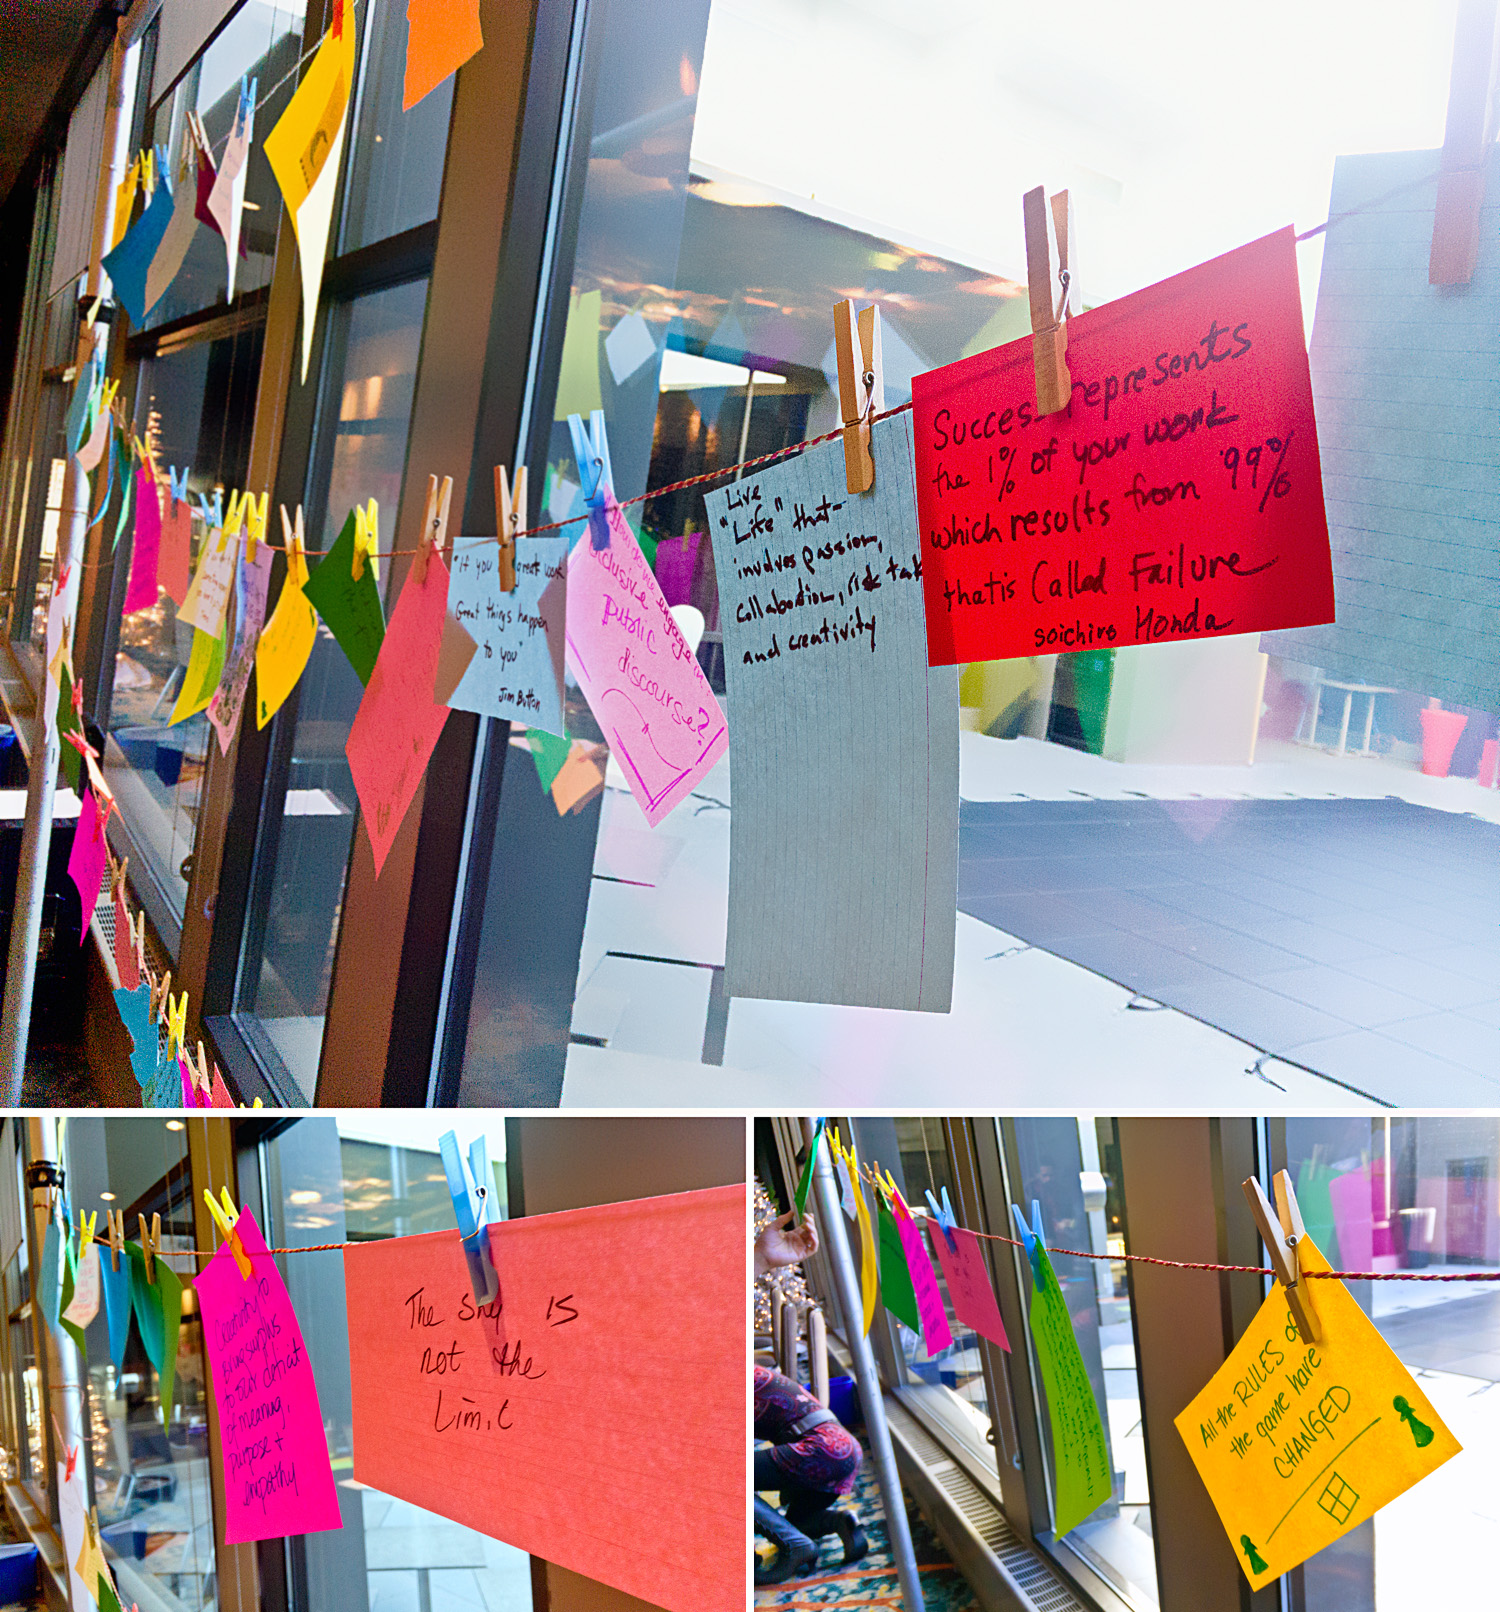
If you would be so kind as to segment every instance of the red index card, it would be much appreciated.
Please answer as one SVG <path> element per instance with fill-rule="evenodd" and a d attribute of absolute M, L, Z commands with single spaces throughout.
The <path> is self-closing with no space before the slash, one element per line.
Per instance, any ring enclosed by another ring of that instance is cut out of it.
<path fill-rule="evenodd" d="M 1129 296 L 1071 318 L 1067 325 L 1072 394 L 1068 410 L 1037 418 L 1031 337 L 913 378 L 915 449 L 930 665 L 1142 644 L 1328 622 L 1335 613 L 1331 563 L 1292 232 L 1290 227 Z"/>
<path fill-rule="evenodd" d="M 501 1298 L 478 1310 L 457 1230 L 345 1246 L 355 1479 L 673 1612 L 744 1612 L 747 1551 L 745 1297 L 746 1191 L 737 1185 L 507 1221 L 488 1228 Z"/>

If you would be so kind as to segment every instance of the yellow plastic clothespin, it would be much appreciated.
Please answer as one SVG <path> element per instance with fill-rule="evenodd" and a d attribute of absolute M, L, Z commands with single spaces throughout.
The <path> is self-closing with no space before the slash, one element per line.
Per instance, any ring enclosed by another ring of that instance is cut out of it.
<path fill-rule="evenodd" d="M 221 531 L 221 541 L 227 542 L 238 537 L 243 524 L 246 505 L 249 499 L 249 495 L 230 490 L 225 508 L 225 516 Z"/>
<path fill-rule="evenodd" d="M 263 491 L 258 500 L 247 492 L 243 498 L 241 507 L 246 533 L 246 558 L 250 563 L 254 563 L 259 542 L 265 541 L 269 509 L 269 494 Z"/>
<path fill-rule="evenodd" d="M 853 301 L 845 299 L 834 307 L 834 330 L 838 369 L 840 414 L 843 426 L 847 490 L 851 493 L 865 493 L 874 486 L 875 470 L 871 449 L 872 416 L 884 408 L 881 326 L 878 305 L 872 305 L 856 314 Z"/>
<path fill-rule="evenodd" d="M 1270 1254 L 1273 1266 L 1302 1340 L 1313 1345 L 1320 1341 L 1320 1328 L 1310 1292 L 1300 1268 L 1298 1245 L 1306 1234 L 1289 1174 L 1283 1169 L 1272 1179 L 1276 1202 L 1275 1217 L 1258 1180 L 1253 1177 L 1244 1180 L 1243 1189 L 1253 1217 Z"/>
<path fill-rule="evenodd" d="M 144 1215 L 138 1215 L 139 1239 L 144 1259 L 146 1277 L 148 1284 L 155 1284 L 154 1262 L 160 1251 L 161 1217 L 159 1212 L 153 1214 L 149 1230 Z"/>
<path fill-rule="evenodd" d="M 95 1238 L 98 1215 L 97 1211 L 91 1213 L 80 1211 L 79 1216 L 79 1238 L 78 1257 L 80 1261 Z"/>
<path fill-rule="evenodd" d="M 1060 191 L 1047 202 L 1044 187 L 1038 186 L 1023 196 L 1023 209 L 1034 366 L 1038 415 L 1046 416 L 1069 406 L 1072 385 L 1066 357 L 1067 346 L 1066 319 L 1079 306 L 1073 283 L 1076 277 L 1076 242 L 1069 191 Z"/>
<path fill-rule="evenodd" d="M 124 1234 L 123 1211 L 105 1210 L 108 1235 L 108 1245 L 111 1249 L 112 1267 L 117 1272 L 120 1268 L 120 1258 L 124 1251 Z"/>
<path fill-rule="evenodd" d="M 179 998 L 173 999 L 170 994 L 170 974 L 167 979 L 167 1057 L 171 1058 L 175 1052 L 179 1053 L 185 1050 L 185 1029 L 188 1001 L 188 994 L 184 989 Z"/>
<path fill-rule="evenodd" d="M 494 470 L 495 497 L 499 559 L 498 577 L 500 590 L 513 593 L 516 585 L 515 565 L 517 533 L 526 526 L 527 472 L 524 466 L 517 467 L 513 485 L 509 480 L 505 466 L 497 465 Z"/>
<path fill-rule="evenodd" d="M 239 1212 L 233 1202 L 227 1186 L 221 1188 L 222 1206 L 214 1199 L 211 1189 L 205 1187 L 203 1194 L 207 1207 L 227 1245 L 243 1279 L 248 1280 L 252 1273 L 251 1262 L 236 1227 Z"/>
<path fill-rule="evenodd" d="M 157 179 L 154 148 L 148 146 L 142 154 L 141 183 L 143 189 L 148 198 L 153 195 Z"/>
<path fill-rule="evenodd" d="M 113 407 L 119 387 L 119 380 L 107 380 L 101 383 L 100 400 L 101 410 L 109 409 Z"/>
<path fill-rule="evenodd" d="M 355 581 L 362 577 L 367 557 L 374 577 L 378 584 L 379 577 L 378 562 L 378 505 L 376 499 L 371 498 L 366 509 L 356 503 L 354 511 L 356 521 L 355 538 L 352 559 L 351 574 Z"/>
<path fill-rule="evenodd" d="M 430 475 L 424 508 L 422 533 L 415 562 L 415 579 L 420 584 L 425 582 L 429 559 L 434 552 L 446 552 L 446 531 L 452 491 L 452 477 L 445 476 L 440 485 L 436 475 Z"/>

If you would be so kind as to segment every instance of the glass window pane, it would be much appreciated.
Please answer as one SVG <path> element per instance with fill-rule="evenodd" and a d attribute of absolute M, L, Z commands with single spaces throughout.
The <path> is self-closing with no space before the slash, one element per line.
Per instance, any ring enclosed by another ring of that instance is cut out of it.
<path fill-rule="evenodd" d="M 378 242 L 437 217 L 454 83 L 451 75 L 407 112 L 402 107 L 408 25 L 403 0 L 370 0 L 363 25 L 364 70 L 351 131 L 352 144 L 340 249 L 346 252 Z"/>
<path fill-rule="evenodd" d="M 241 973 L 239 1006 L 248 1030 L 260 1030 L 256 1045 L 285 1080 L 287 1097 L 313 1098 L 357 798 L 344 748 L 364 688 L 342 650 L 323 625 L 297 689 L 278 718 L 277 755 L 286 757 L 283 792 L 263 809 L 256 904 Z M 332 310 L 322 398 L 323 427 L 315 446 L 309 481 L 307 540 L 311 549 L 329 549 L 354 504 L 376 498 L 387 549 L 400 493 L 427 286 L 425 278 L 371 294 Z"/>
<path fill-rule="evenodd" d="M 245 170 L 245 202 L 241 225 L 241 254 L 235 277 L 235 297 L 269 283 L 281 210 L 280 191 L 264 153 L 263 142 L 294 93 L 305 7 L 302 3 L 274 5 L 263 0 L 246 0 L 152 117 L 152 139 L 168 146 L 171 180 L 175 187 L 183 154 L 189 144 L 188 113 L 194 111 L 201 117 L 216 164 L 221 160 L 237 111 L 242 75 L 258 82 L 255 124 Z M 150 329 L 223 301 L 229 284 L 225 241 L 213 227 L 199 223 L 181 268 L 146 320 Z"/>
<path fill-rule="evenodd" d="M 119 802 L 137 856 L 149 866 L 171 910 L 181 920 L 187 891 L 187 860 L 193 848 L 208 746 L 218 742 L 205 711 L 172 726 L 170 721 L 193 645 L 193 627 L 178 622 L 174 600 L 161 588 L 156 606 L 125 616 L 120 622 L 105 760 L 106 775 Z M 194 343 L 141 363 L 134 429 L 155 434 L 160 469 L 187 470 L 192 499 L 242 488 L 248 467 L 249 437 L 264 334 L 260 326 L 217 341 Z M 117 565 L 129 567 L 132 541 L 128 535 L 120 541 Z M 204 538 L 203 521 L 194 519 L 194 551 Z"/>
<path fill-rule="evenodd" d="M 336 1606 L 344 1612 L 396 1612 L 401 1609 L 474 1607 L 490 1612 L 531 1612 L 530 1558 L 527 1553 L 354 1482 L 343 1257 L 336 1251 L 306 1254 L 280 1261 L 314 1369 L 343 1519 L 342 1529 L 304 1536 L 308 1612 Z M 268 1218 L 276 1246 L 292 1247 L 408 1235 L 452 1225 L 453 1210 L 436 1141 L 449 1124 L 438 1116 L 408 1113 L 384 1122 L 378 1113 L 299 1120 L 265 1146 Z M 504 1129 L 497 1125 L 487 1133 L 498 1206 L 505 1208 Z"/>
<path fill-rule="evenodd" d="M 209 1612 L 218 1604 L 208 1429 L 207 1384 L 201 1326 L 192 1287 L 185 1284 L 170 1414 L 163 1419 L 158 1377 L 133 1326 L 119 1372 L 111 1361 L 104 1307 L 85 1330 L 89 1456 L 102 1542 L 123 1601 L 178 1611 Z M 76 1118 L 64 1121 L 64 1158 L 70 1195 L 79 1210 L 103 1205 L 124 1211 L 127 1228 L 140 1213 L 162 1215 L 162 1247 L 170 1265 L 188 1285 L 196 1271 L 194 1217 L 185 1132 L 181 1121 Z"/>

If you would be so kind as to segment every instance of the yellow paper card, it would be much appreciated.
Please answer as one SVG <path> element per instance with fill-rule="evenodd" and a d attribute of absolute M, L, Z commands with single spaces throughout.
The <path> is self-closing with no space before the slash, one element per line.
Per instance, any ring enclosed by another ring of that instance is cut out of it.
<path fill-rule="evenodd" d="M 294 549 L 288 555 L 287 573 L 274 611 L 260 637 L 256 652 L 257 704 L 257 725 L 263 729 L 283 704 L 305 668 L 316 640 L 318 616 L 302 590 L 309 573 L 302 551 Z"/>
<path fill-rule="evenodd" d="M 1462 1448 L 1342 1281 L 1321 1280 L 1308 1283 L 1322 1338 L 1316 1345 L 1302 1342 L 1279 1284 L 1215 1376 L 1175 1421 L 1224 1525 L 1246 1576 L 1256 1590 L 1341 1537 L 1456 1454 Z M 1305 1270 L 1328 1270 L 1328 1262 L 1308 1237 L 1297 1245 Z"/>
<path fill-rule="evenodd" d="M 169 719 L 169 725 L 174 725 L 204 710 L 213 698 L 223 673 L 226 651 L 226 635 L 223 630 L 215 637 L 195 628 L 192 647 L 182 686 Z"/>
<path fill-rule="evenodd" d="M 599 372 L 600 328 L 602 313 L 602 292 L 595 290 L 573 297 L 565 329 L 554 410 L 554 419 L 561 422 L 576 412 L 587 421 L 593 410 L 603 409 Z"/>

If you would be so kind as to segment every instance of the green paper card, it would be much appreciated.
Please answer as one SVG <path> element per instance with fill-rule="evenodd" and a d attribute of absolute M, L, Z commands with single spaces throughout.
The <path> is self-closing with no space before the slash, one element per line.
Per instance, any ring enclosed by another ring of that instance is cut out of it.
<path fill-rule="evenodd" d="M 126 1243 L 130 1259 L 130 1281 L 131 1303 L 144 1348 L 158 1374 L 159 1384 L 158 1396 L 165 1429 L 170 1429 L 172 1398 L 180 1323 L 182 1284 L 175 1273 L 159 1256 L 154 1262 L 155 1283 L 147 1283 L 144 1256 L 138 1243 Z"/>
<path fill-rule="evenodd" d="M 56 725 L 60 742 L 60 757 L 65 779 L 76 794 L 80 791 L 82 772 L 82 759 L 80 753 L 66 740 L 66 734 L 72 732 L 83 735 L 82 724 L 72 705 L 72 677 L 65 661 L 60 670 L 59 692 L 56 716 Z"/>
<path fill-rule="evenodd" d="M 805 1218 L 807 1200 L 811 1187 L 819 1147 L 822 1141 L 824 1128 L 823 1121 L 819 1120 L 817 1124 L 805 1167 L 796 1190 L 795 1199 L 799 1220 Z"/>
<path fill-rule="evenodd" d="M 544 791 L 550 791 L 552 785 L 570 753 L 571 742 L 568 738 L 552 735 L 535 728 L 528 728 L 527 739 L 532 753 L 540 782 Z"/>
<path fill-rule="evenodd" d="M 386 632 L 378 584 L 368 558 L 357 581 L 352 575 L 356 525 L 355 513 L 351 510 L 333 546 L 311 572 L 302 590 L 343 650 L 363 684 L 368 683 Z"/>
<path fill-rule="evenodd" d="M 905 1252 L 894 1216 L 882 1193 L 875 1192 L 877 1213 L 879 1278 L 881 1297 L 885 1307 L 913 1332 L 920 1334 L 921 1324 L 914 1288 Z"/>
<path fill-rule="evenodd" d="M 1048 1407 L 1054 1463 L 1054 1531 L 1059 1540 L 1111 1497 L 1113 1488 L 1106 1442 L 1097 1404 L 1062 1291 L 1045 1248 L 1038 1244 L 1035 1255 L 1041 1272 L 1034 1266 L 1030 1326 Z"/>
<path fill-rule="evenodd" d="M 64 1238 L 64 1265 L 59 1306 L 59 1323 L 72 1339 L 81 1355 L 86 1355 L 86 1340 L 83 1330 L 73 1322 L 67 1319 L 65 1314 L 72 1302 L 75 1294 L 75 1282 L 76 1260 L 72 1232 Z"/>

